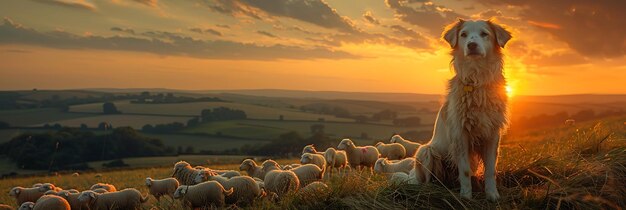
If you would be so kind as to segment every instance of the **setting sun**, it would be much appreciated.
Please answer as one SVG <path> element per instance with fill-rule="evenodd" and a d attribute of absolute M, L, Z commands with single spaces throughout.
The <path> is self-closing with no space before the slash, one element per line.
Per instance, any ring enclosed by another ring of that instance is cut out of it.
<path fill-rule="evenodd" d="M 508 85 L 504 88 L 506 88 L 506 92 L 508 97 L 513 97 L 514 91 L 514 89 L 509 85 Z"/>

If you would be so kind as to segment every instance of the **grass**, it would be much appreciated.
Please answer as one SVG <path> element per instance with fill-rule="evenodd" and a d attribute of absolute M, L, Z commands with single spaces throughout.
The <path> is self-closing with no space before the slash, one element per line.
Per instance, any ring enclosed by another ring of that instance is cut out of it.
<path fill-rule="evenodd" d="M 480 186 L 476 185 L 472 200 L 458 198 L 458 187 L 447 188 L 437 183 L 420 185 L 403 184 L 395 186 L 388 183 L 384 177 L 354 174 L 350 174 L 345 177 L 334 176 L 324 180 L 330 187 L 329 194 L 318 194 L 316 200 L 307 199 L 298 193 L 287 195 L 277 202 L 259 200 L 249 209 L 497 209 L 617 209 L 626 206 L 626 141 L 626 116 L 607 119 L 600 123 L 589 123 L 543 130 L 520 136 L 510 136 L 503 140 L 498 167 L 498 188 L 502 197 L 498 203 L 487 202 Z M 119 188 L 134 187 L 146 194 L 147 190 L 143 185 L 143 179 L 147 176 L 159 178 L 168 177 L 172 166 L 163 168 L 133 169 L 120 171 L 100 172 L 101 176 L 91 173 L 85 173 L 78 177 L 72 177 L 68 175 L 27 177 L 0 180 L 0 191 L 7 192 L 12 186 L 28 186 L 38 182 L 51 182 L 65 188 L 85 189 L 95 182 L 106 182 L 114 184 Z M 180 201 L 172 201 L 167 198 L 158 203 L 153 199 L 143 205 L 143 209 L 181 209 Z M 222 164 L 213 162 L 208 166 L 219 169 L 236 169 L 239 164 Z M 0 196 L 0 203 L 14 204 L 14 201 L 6 195 Z M 298 160 L 281 160 L 281 164 L 295 162 Z"/>
<path fill-rule="evenodd" d="M 77 127 L 84 123 L 91 128 L 97 128 L 101 122 L 106 122 L 110 123 L 115 127 L 128 126 L 132 127 L 136 129 L 141 129 L 144 125 L 149 124 L 153 125 L 158 124 L 165 124 L 175 122 L 179 122 L 185 124 L 192 117 L 165 116 L 136 115 L 114 114 L 116 115 L 102 115 L 83 117 L 50 122 L 49 124 L 53 124 L 58 123 L 64 126 Z"/>
<path fill-rule="evenodd" d="M 85 117 L 94 116 L 94 114 L 78 113 L 66 113 L 54 108 L 41 108 L 39 109 L 30 109 L 8 110 L 0 110 L 0 121 L 8 122 L 12 126 L 32 126 L 51 122 L 56 121 L 66 120 Z"/>

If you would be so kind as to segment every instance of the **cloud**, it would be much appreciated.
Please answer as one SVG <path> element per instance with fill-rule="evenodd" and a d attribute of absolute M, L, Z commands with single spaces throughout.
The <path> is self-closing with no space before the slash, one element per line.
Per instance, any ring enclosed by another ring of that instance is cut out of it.
<path fill-rule="evenodd" d="M 249 16 L 257 19 L 261 19 L 261 12 L 274 16 L 285 17 L 294 19 L 320 26 L 326 28 L 336 29 L 345 32 L 351 32 L 357 30 L 352 22 L 346 17 L 341 16 L 323 0 L 274 0 L 270 1 L 250 0 L 203 0 L 213 10 L 222 13 L 234 15 L 241 14 Z"/>
<path fill-rule="evenodd" d="M 217 36 L 221 36 L 224 35 L 220 32 L 216 30 L 208 28 L 209 29 L 204 29 L 204 30 L 200 28 L 190 28 L 189 30 L 193 32 L 200 33 L 200 34 L 204 34 L 206 33 L 211 34 Z"/>
<path fill-rule="evenodd" d="M 380 25 L 380 21 L 374 17 L 371 11 L 367 11 L 363 14 L 363 18 L 370 23 L 377 25 Z"/>
<path fill-rule="evenodd" d="M 174 33 L 158 31 L 143 32 L 139 35 L 151 37 L 147 39 L 135 37 L 113 36 L 108 37 L 92 35 L 83 36 L 61 31 L 45 32 L 40 32 L 33 29 L 27 28 L 15 23 L 6 17 L 0 27 L 0 45 L 7 45 L 20 44 L 46 47 L 50 48 L 84 50 L 89 49 L 146 52 L 160 55 L 183 56 L 206 59 L 255 60 L 298 59 L 355 59 L 361 57 L 341 51 L 334 51 L 323 48 L 306 48 L 276 44 L 267 46 L 253 44 L 219 40 L 200 40 Z"/>
<path fill-rule="evenodd" d="M 256 32 L 256 33 L 269 37 L 274 38 L 278 38 L 277 36 L 269 32 L 260 30 Z"/>
<path fill-rule="evenodd" d="M 145 5 L 153 7 L 156 7 L 158 3 L 158 0 L 133 0 L 133 1 L 144 4 Z"/>
<path fill-rule="evenodd" d="M 429 1 L 403 0 L 385 0 L 387 6 L 394 11 L 396 17 L 405 22 L 424 28 L 434 37 L 439 37 L 444 27 L 459 18 L 469 18 L 466 16 L 455 12 L 442 6 L 436 5 Z M 416 7 L 410 3 L 417 3 L 420 4 Z"/>
<path fill-rule="evenodd" d="M 112 31 L 122 32 L 134 35 L 135 33 L 135 31 L 133 29 L 127 28 L 113 27 L 109 29 Z"/>
<path fill-rule="evenodd" d="M 520 18 L 536 28 L 552 35 L 557 39 L 566 43 L 574 50 L 584 56 L 597 57 L 623 57 L 626 53 L 626 27 L 623 27 L 626 16 L 624 9 L 626 6 L 626 1 L 617 0 L 613 1 L 602 0 L 598 1 L 579 1 L 557 0 L 548 1 L 534 0 L 523 1 L 515 0 L 482 0 L 481 2 L 487 6 L 512 6 L 520 10 L 519 14 Z"/>
<path fill-rule="evenodd" d="M 34 0 L 32 1 L 53 5 L 60 6 L 68 8 L 80 9 L 84 10 L 95 11 L 97 7 L 93 4 L 85 0 Z"/>
<path fill-rule="evenodd" d="M 232 28 L 228 25 L 224 24 L 216 24 L 215 26 L 222 28 L 226 28 L 229 29 Z"/>

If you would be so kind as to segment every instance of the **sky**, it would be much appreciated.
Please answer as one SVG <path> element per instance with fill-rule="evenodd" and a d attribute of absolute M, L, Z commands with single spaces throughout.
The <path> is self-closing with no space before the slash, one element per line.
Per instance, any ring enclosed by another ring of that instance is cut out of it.
<path fill-rule="evenodd" d="M 458 19 L 491 19 L 512 31 L 514 37 L 505 47 L 505 76 L 514 95 L 605 94 L 626 94 L 626 12 L 626 1 L 620 0 L 439 0 L 200 0 L 2 0 L 0 7 L 0 90 L 104 88 L 164 88 L 197 90 L 220 89 L 283 89 L 373 92 L 397 92 L 439 94 L 445 93 L 447 80 L 454 75 L 450 68 L 450 48 L 441 38 L 442 28 Z"/>

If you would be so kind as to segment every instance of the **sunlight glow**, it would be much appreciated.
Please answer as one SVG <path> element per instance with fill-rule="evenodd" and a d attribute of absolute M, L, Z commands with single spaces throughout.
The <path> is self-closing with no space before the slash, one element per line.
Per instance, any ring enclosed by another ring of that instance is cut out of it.
<path fill-rule="evenodd" d="M 514 93 L 514 89 L 509 85 L 508 85 L 504 88 L 506 88 L 506 92 L 508 97 L 510 98 L 513 97 Z"/>

